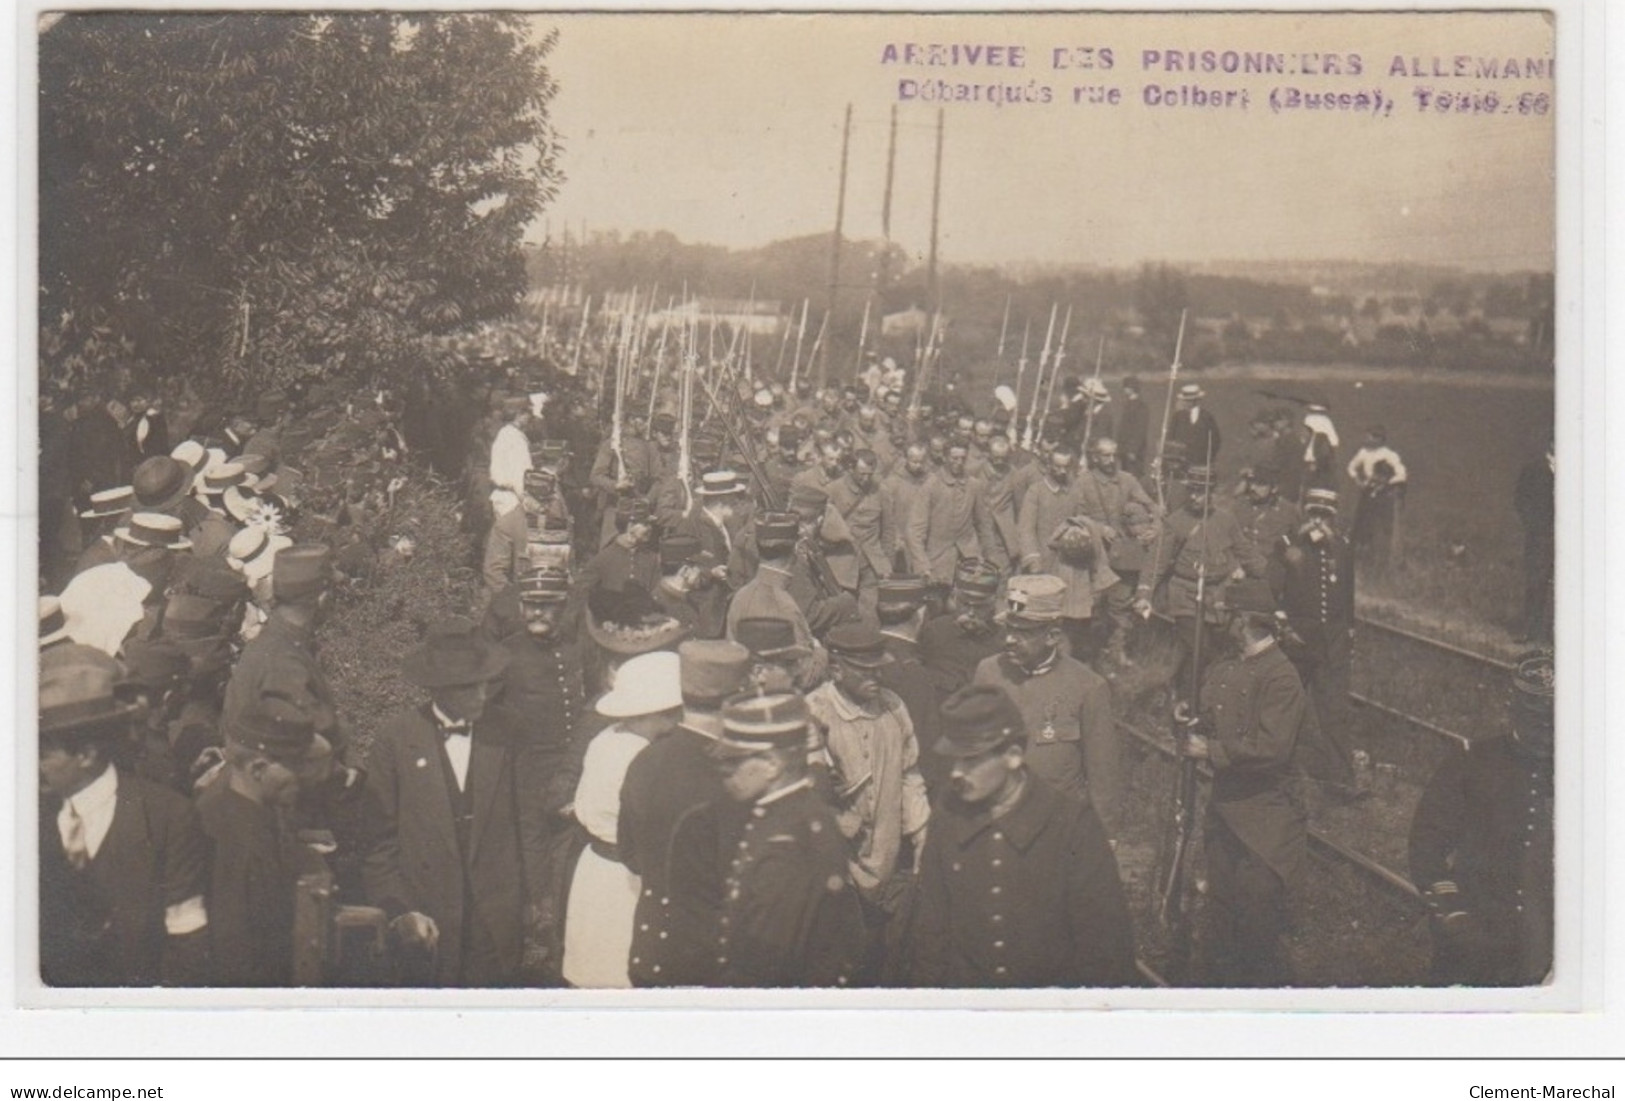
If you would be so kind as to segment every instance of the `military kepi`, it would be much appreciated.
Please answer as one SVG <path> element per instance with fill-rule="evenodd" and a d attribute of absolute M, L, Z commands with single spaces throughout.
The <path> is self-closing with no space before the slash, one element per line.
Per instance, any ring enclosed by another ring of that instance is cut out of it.
<path fill-rule="evenodd" d="M 983 755 L 1003 746 L 1024 733 L 1024 721 L 1018 705 L 1004 689 L 987 685 L 972 685 L 960 689 L 947 698 L 940 707 L 941 737 L 933 747 L 936 753 L 952 757 L 965 758 Z"/>

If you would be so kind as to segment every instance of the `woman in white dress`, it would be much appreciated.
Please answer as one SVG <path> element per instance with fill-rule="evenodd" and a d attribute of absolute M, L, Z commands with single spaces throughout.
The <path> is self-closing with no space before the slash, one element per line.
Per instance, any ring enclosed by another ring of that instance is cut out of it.
<path fill-rule="evenodd" d="M 634 757 L 654 738 L 670 731 L 683 716 L 678 654 L 662 651 L 632 657 L 616 671 L 613 688 L 596 704 L 597 713 L 614 721 L 589 742 L 574 799 L 574 815 L 590 835 L 589 847 L 583 851 L 572 878 L 567 905 L 564 935 L 563 978 L 577 988 L 630 988 L 629 958 L 640 880 L 620 861 L 617 847 L 621 784 Z"/>

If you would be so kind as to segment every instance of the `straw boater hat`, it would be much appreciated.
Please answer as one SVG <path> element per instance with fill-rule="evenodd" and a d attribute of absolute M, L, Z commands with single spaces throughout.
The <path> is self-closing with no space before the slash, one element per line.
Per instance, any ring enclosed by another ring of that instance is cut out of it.
<path fill-rule="evenodd" d="M 112 488 L 101 490 L 91 494 L 89 500 L 90 508 L 79 513 L 80 519 L 103 519 L 118 516 L 133 507 L 137 500 L 131 485 Z"/>
<path fill-rule="evenodd" d="M 605 718 L 627 718 L 654 714 L 682 708 L 683 702 L 681 679 L 681 661 L 678 654 L 666 650 L 633 656 L 616 671 L 612 689 L 597 702 L 596 711 Z"/>
<path fill-rule="evenodd" d="M 293 541 L 285 536 L 273 534 L 265 528 L 255 525 L 251 525 L 236 533 L 227 546 L 227 563 L 243 575 L 250 585 L 254 585 L 266 577 L 270 576 L 277 551 L 293 546 Z"/>
<path fill-rule="evenodd" d="M 260 499 L 258 493 L 242 484 L 229 486 L 222 495 L 222 503 L 227 514 L 240 523 L 247 523 L 257 512 Z"/>
<path fill-rule="evenodd" d="M 177 551 L 189 549 L 193 544 L 184 536 L 182 522 L 177 518 L 163 513 L 139 512 L 131 515 L 127 523 L 118 527 L 114 533 L 116 538 L 132 545 L 143 547 L 165 548 Z"/>
<path fill-rule="evenodd" d="M 1205 393 L 1198 383 L 1186 383 L 1179 388 L 1178 395 L 1179 399 L 1189 401 L 1196 401 L 1205 398 Z"/>
<path fill-rule="evenodd" d="M 195 477 L 208 460 L 208 453 L 203 444 L 196 440 L 188 439 L 177 445 L 171 452 L 170 457 L 182 464 L 189 473 L 189 477 Z"/>
<path fill-rule="evenodd" d="M 708 473 L 702 476 L 700 484 L 696 492 L 698 496 L 714 498 L 743 494 L 748 490 L 744 481 L 736 472 L 729 470 L 722 470 Z"/>

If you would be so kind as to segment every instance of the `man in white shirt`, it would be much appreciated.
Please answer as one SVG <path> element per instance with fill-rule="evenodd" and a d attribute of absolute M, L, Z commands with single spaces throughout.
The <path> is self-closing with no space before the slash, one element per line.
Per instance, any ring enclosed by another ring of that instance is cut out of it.
<path fill-rule="evenodd" d="M 112 750 L 128 736 L 135 708 L 114 696 L 123 672 L 118 662 L 92 647 L 69 643 L 41 655 L 39 772 L 42 783 L 40 838 L 40 974 L 52 986 L 114 986 L 195 985 L 204 982 L 208 967 L 207 847 L 192 806 L 177 793 L 133 774 L 121 773 L 111 761 Z"/>

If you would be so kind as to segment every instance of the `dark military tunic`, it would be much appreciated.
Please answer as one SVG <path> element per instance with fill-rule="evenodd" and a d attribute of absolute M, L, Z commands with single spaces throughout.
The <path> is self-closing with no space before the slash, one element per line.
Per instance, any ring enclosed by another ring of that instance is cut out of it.
<path fill-rule="evenodd" d="M 1472 935 L 1436 943 L 1434 971 L 1440 981 L 1481 985 L 1512 986 L 1540 984 L 1553 966 L 1554 793 L 1552 757 L 1532 752 L 1514 738 L 1480 739 L 1444 760 L 1424 791 L 1413 818 L 1409 846 L 1410 876 L 1418 888 L 1431 895 L 1439 912 L 1465 911 Z"/>
<path fill-rule="evenodd" d="M 289 985 L 292 980 L 295 889 L 300 867 L 296 840 L 283 828 L 276 810 L 256 803 L 230 788 L 228 773 L 223 769 L 198 797 L 197 806 L 204 832 L 214 847 L 207 906 L 215 984 L 225 986 L 258 987 Z"/>
<path fill-rule="evenodd" d="M 921 661 L 930 669 L 956 685 L 968 684 L 981 660 L 1001 652 L 1000 633 L 991 623 L 985 632 L 975 634 L 965 631 L 959 624 L 957 615 L 950 613 L 930 619 L 922 626 L 919 637 Z"/>
<path fill-rule="evenodd" d="M 1313 776 L 1345 784 L 1353 781 L 1349 736 L 1352 720 L 1348 699 L 1353 630 L 1355 625 L 1355 585 L 1353 551 L 1348 539 L 1336 533 L 1317 543 L 1298 535 L 1282 555 L 1281 586 L 1283 607 L 1295 638 L 1285 646 L 1314 702 L 1324 741 L 1314 748 L 1314 757 L 1305 762 Z"/>
<path fill-rule="evenodd" d="M 847 985 L 858 964 L 864 936 L 862 913 L 855 889 L 847 881 L 848 852 L 832 813 L 813 792 L 810 779 L 769 795 L 752 807 L 742 828 L 724 885 L 717 962 L 721 984 L 742 987 L 825 987 Z"/>
<path fill-rule="evenodd" d="M 1301 889 L 1307 855 L 1307 817 L 1300 790 L 1299 747 L 1313 737 L 1313 710 L 1293 665 L 1272 642 L 1257 652 L 1215 663 L 1204 678 L 1199 702 L 1214 773 L 1207 828 L 1210 931 L 1205 938 L 1212 980 L 1235 985 L 1280 985 L 1292 976 L 1280 941 L 1290 921 L 1293 902 Z"/>
<path fill-rule="evenodd" d="M 1148 567 L 1152 579 L 1167 577 L 1167 612 L 1177 618 L 1195 616 L 1199 573 L 1205 568 L 1203 600 L 1206 621 L 1217 622 L 1220 618 L 1219 597 L 1231 574 L 1240 566 L 1249 577 L 1262 578 L 1266 571 L 1266 562 L 1233 515 L 1215 504 L 1205 519 L 1185 508 L 1171 514 L 1165 522 L 1165 533 L 1154 566 Z M 1147 584 L 1146 576 L 1142 575 L 1142 585 Z"/>
<path fill-rule="evenodd" d="M 959 987 L 1140 986 L 1134 959 L 1133 928 L 1114 857 L 1098 819 L 1090 808 L 1066 797 L 1030 774 L 1024 790 L 1010 810 L 995 820 L 983 809 L 968 807 L 950 796 L 943 801 L 926 845 L 911 938 L 910 985 Z"/>
<path fill-rule="evenodd" d="M 265 623 L 256 637 L 247 644 L 233 671 L 225 692 L 222 717 L 222 729 L 231 729 L 247 709 L 256 706 L 263 692 L 270 686 L 287 693 L 301 688 L 306 697 L 312 701 L 310 715 L 317 733 L 327 738 L 336 751 L 344 748 L 345 739 L 335 707 L 332 690 L 317 661 L 314 632 L 294 625 L 281 616 L 273 614 Z"/>
<path fill-rule="evenodd" d="M 629 973 L 634 986 L 672 986 L 693 973 L 696 957 L 710 946 L 698 943 L 683 924 L 672 920 L 670 878 L 673 849 L 679 824 L 694 810 L 728 798 L 706 748 L 711 739 L 680 725 L 676 730 L 655 740 L 632 760 L 622 784 L 617 840 L 622 862 L 641 878 L 641 890 L 635 911 Z"/>

